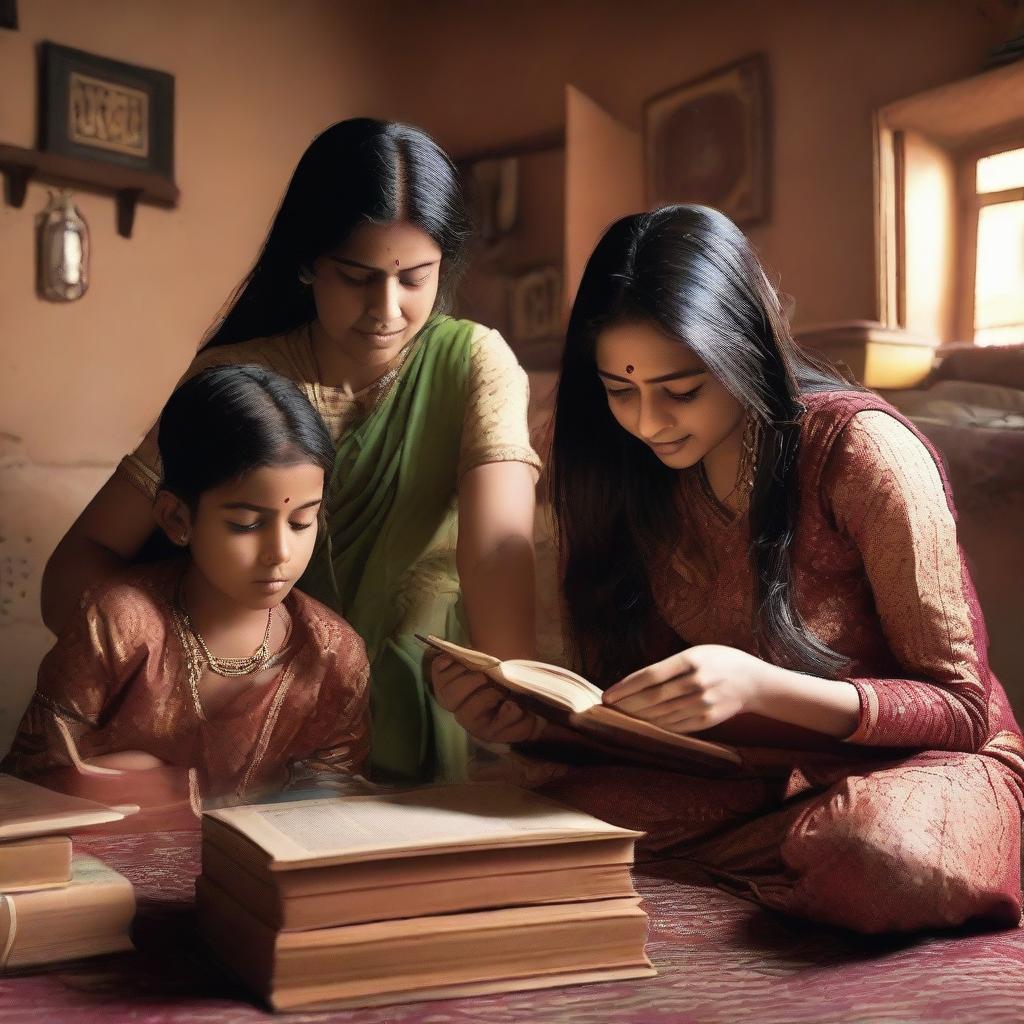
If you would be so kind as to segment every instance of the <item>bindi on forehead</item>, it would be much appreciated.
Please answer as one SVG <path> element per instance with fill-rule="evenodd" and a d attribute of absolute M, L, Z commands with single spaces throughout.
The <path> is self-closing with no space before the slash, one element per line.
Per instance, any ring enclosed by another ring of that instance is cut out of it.
<path fill-rule="evenodd" d="M 631 375 L 635 372 L 635 367 L 631 364 L 627 364 L 626 369 L 626 373 Z"/>
<path fill-rule="evenodd" d="M 284 499 L 284 503 L 287 504 L 290 502 L 290 497 L 285 497 Z"/>

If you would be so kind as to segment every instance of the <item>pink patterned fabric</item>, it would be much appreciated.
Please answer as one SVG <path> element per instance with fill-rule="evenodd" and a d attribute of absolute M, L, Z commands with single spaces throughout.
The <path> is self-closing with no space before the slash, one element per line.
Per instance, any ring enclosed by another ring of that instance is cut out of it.
<path fill-rule="evenodd" d="M 977 751 L 999 731 L 1020 735 L 1001 686 L 992 676 L 987 660 L 987 637 L 976 594 L 957 542 L 954 505 L 939 457 L 926 439 L 890 405 L 871 393 L 837 392 L 806 396 L 798 470 L 800 494 L 792 555 L 796 604 L 807 626 L 824 642 L 851 660 L 849 678 L 861 694 L 861 719 L 851 742 L 872 746 Z M 719 643 L 760 654 L 753 630 L 753 578 L 748 555 L 749 523 L 745 510 L 735 514 L 718 503 L 698 470 L 681 474 L 681 494 L 699 533 L 699 547 L 714 559 L 707 567 L 681 547 L 663 560 L 651 580 L 661 617 L 688 644 Z M 719 739 L 780 745 L 769 728 L 754 739 L 743 722 L 738 733 L 728 723 L 713 732 Z"/>
<path fill-rule="evenodd" d="M 861 695 L 858 729 L 844 742 L 747 714 L 700 734 L 742 746 L 746 767 L 741 777 L 713 780 L 615 765 L 552 769 L 542 792 L 607 820 L 647 831 L 646 850 L 685 858 L 721 887 L 779 910 L 868 933 L 957 926 L 974 921 L 1007 928 L 1020 922 L 1021 807 L 1024 802 L 1024 744 L 1001 687 L 986 663 L 987 638 L 974 589 L 957 543 L 952 497 L 935 451 L 901 415 L 871 393 L 842 392 L 807 396 L 799 463 L 800 492 L 793 552 L 796 603 L 809 629 L 853 662 L 849 678 Z M 685 644 L 725 644 L 763 656 L 754 635 L 748 517 L 718 504 L 699 471 L 681 474 L 681 495 L 710 560 L 702 560 L 684 543 L 660 563 L 652 583 L 659 614 Z M 505 763 L 509 780 L 537 784 L 537 768 L 512 759 Z"/>
<path fill-rule="evenodd" d="M 887 1020 L 910 1024 L 1018 1024 L 1024 1004 L 1024 931 L 919 936 L 915 939 L 863 937 L 779 915 L 694 883 L 691 867 L 683 862 L 669 859 L 640 865 L 635 878 L 650 919 L 648 953 L 660 975 L 641 981 L 578 986 L 546 991 L 332 1013 L 287 1015 L 294 1024 L 605 1024 L 729 1024 L 750 1019 L 762 1024 L 841 1024 Z M 66 1024 L 179 1024 L 250 1024 L 271 1018 L 222 972 L 198 939 L 194 923 L 193 878 L 199 867 L 198 836 L 180 833 L 77 838 L 76 845 L 103 858 L 134 881 L 139 907 L 133 934 L 137 952 L 0 976 L 0 1022 L 14 1024 L 60 1021 Z"/>

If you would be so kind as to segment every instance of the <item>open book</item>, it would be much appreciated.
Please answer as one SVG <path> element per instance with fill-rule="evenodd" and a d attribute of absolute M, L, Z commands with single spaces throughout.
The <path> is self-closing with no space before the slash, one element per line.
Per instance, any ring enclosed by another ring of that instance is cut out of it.
<path fill-rule="evenodd" d="M 542 717 L 577 731 L 582 737 L 629 759 L 650 763 L 666 763 L 673 768 L 710 767 L 727 771 L 741 767 L 742 759 L 738 751 L 731 747 L 671 732 L 603 704 L 601 690 L 582 677 L 564 668 L 536 661 L 517 659 L 503 661 L 479 651 L 463 647 L 434 636 L 417 636 L 421 641 L 467 668 L 480 672 L 512 693 L 519 702 Z"/>

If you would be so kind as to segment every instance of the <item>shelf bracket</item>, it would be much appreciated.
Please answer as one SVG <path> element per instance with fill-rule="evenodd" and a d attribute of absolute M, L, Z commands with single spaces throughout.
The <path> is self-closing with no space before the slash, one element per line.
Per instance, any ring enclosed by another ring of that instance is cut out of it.
<path fill-rule="evenodd" d="M 28 183 L 32 178 L 36 169 L 30 166 L 8 164 L 0 168 L 3 172 L 5 177 L 5 200 L 6 204 L 16 208 L 21 208 L 24 203 Z"/>
<path fill-rule="evenodd" d="M 142 191 L 138 189 L 121 189 L 116 192 L 117 226 L 118 234 L 125 238 L 131 238 L 132 234 L 137 203 Z"/>

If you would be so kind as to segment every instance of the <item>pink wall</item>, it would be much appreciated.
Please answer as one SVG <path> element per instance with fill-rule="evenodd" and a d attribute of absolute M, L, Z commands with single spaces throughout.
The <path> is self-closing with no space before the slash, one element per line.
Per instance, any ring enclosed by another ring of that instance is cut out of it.
<path fill-rule="evenodd" d="M 770 3 L 735 0 L 517 0 L 515 4 L 451 0 L 441 4 L 377 4 L 375 36 L 400 71 L 386 79 L 382 102 L 388 114 L 421 124 L 457 153 L 557 130 L 563 124 L 565 83 L 574 84 L 629 126 L 640 128 L 645 98 L 752 52 L 767 51 L 774 94 L 772 216 L 750 233 L 767 260 L 781 274 L 783 288 L 797 297 L 796 320 L 804 324 L 849 317 L 870 318 L 875 312 L 873 217 L 872 112 L 883 103 L 975 72 L 1001 35 L 970 0 L 781 0 Z"/>
<path fill-rule="evenodd" d="M 92 231 L 92 287 L 81 301 L 61 306 L 42 302 L 34 294 L 33 219 L 47 199 L 44 187 L 31 185 L 23 208 L 0 207 L 0 328 L 3 340 L 0 380 L 0 430 L 19 436 L 32 458 L 63 461 L 112 459 L 129 447 L 148 426 L 220 306 L 253 259 L 297 157 L 316 132 L 338 118 L 366 111 L 375 90 L 374 73 L 347 20 L 346 5 L 327 0 L 281 3 L 276 0 L 176 0 L 169 2 L 114 0 L 35 0 L 19 3 L 20 31 L 0 31 L 0 140 L 25 147 L 35 145 L 35 44 L 44 39 L 170 72 L 176 77 L 176 164 L 182 204 L 175 211 L 140 205 L 132 240 L 116 235 L 113 198 L 81 192 L 75 198 Z"/>

